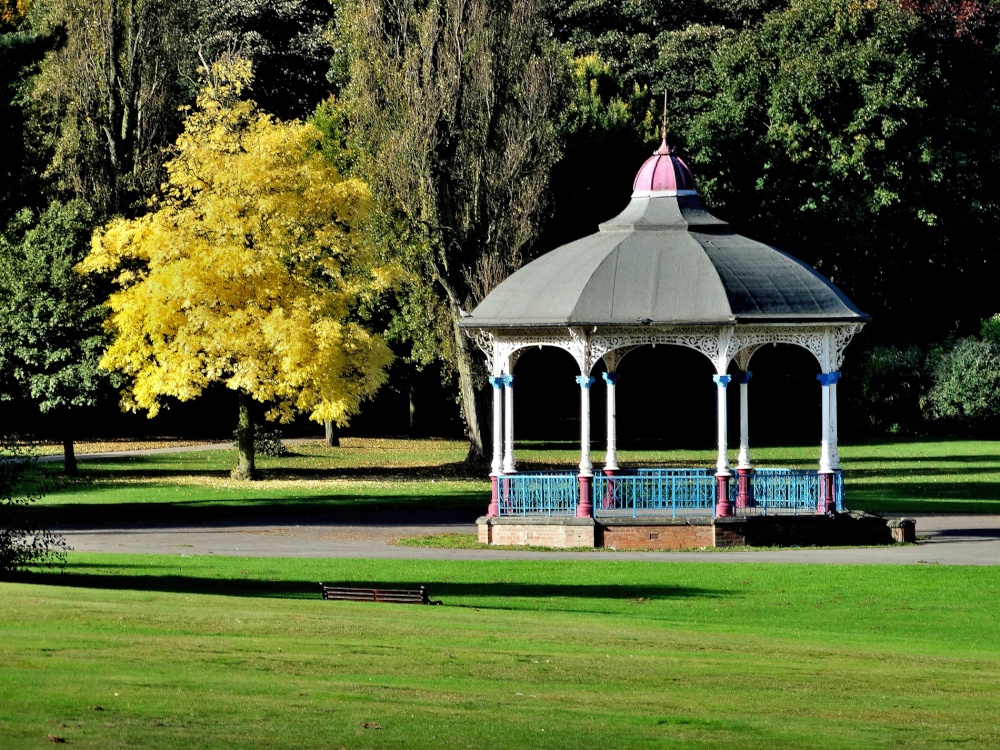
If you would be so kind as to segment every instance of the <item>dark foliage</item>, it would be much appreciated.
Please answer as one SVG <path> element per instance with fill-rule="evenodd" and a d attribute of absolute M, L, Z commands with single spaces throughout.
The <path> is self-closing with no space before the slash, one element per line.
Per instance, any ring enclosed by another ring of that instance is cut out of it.
<path fill-rule="evenodd" d="M 0 440 L 0 573 L 20 572 L 37 565 L 64 565 L 67 546 L 64 540 L 49 531 L 34 528 L 25 511 L 28 506 L 38 500 L 44 493 L 44 478 L 30 452 L 10 439 Z"/>

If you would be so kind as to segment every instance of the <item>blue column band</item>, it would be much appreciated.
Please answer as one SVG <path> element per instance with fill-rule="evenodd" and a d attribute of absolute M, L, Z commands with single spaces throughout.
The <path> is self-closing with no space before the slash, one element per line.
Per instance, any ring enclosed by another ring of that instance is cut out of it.
<path fill-rule="evenodd" d="M 725 388 L 729 383 L 732 378 L 728 375 L 717 375 L 713 375 L 713 381 L 721 388 Z"/>
<path fill-rule="evenodd" d="M 589 390 L 595 381 L 594 378 L 580 375 L 576 377 L 576 381 L 581 387 Z"/>
<path fill-rule="evenodd" d="M 602 376 L 605 382 L 610 385 L 616 385 L 620 377 L 619 373 L 615 372 L 604 372 Z"/>
<path fill-rule="evenodd" d="M 826 387 L 837 383 L 841 376 L 841 372 L 832 372 L 828 373 L 823 373 L 816 376 L 822 386 Z"/>
<path fill-rule="evenodd" d="M 515 376 L 511 374 L 506 374 L 502 376 L 503 383 L 506 387 L 511 388 L 513 387 L 515 380 Z"/>
<path fill-rule="evenodd" d="M 504 380 L 502 376 L 497 376 L 495 377 L 490 377 L 490 383 L 492 384 L 493 388 L 498 390 L 502 388 Z"/>
<path fill-rule="evenodd" d="M 740 384 L 744 385 L 748 384 L 752 377 L 753 373 L 750 371 L 744 371 L 740 373 L 740 381 L 739 379 Z"/>

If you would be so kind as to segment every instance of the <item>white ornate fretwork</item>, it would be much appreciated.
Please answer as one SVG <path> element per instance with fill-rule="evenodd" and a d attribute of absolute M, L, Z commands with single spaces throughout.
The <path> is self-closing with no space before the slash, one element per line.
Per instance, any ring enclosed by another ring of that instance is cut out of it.
<path fill-rule="evenodd" d="M 581 374 L 590 374 L 595 364 L 603 358 L 611 371 L 627 353 L 642 345 L 678 345 L 699 351 L 711 360 L 717 374 L 725 374 L 729 365 L 741 352 L 745 353 L 746 363 L 755 351 L 765 344 L 789 344 L 803 347 L 815 356 L 823 373 L 839 370 L 844 358 L 844 351 L 851 340 L 863 327 L 861 323 L 819 325 L 788 323 L 743 325 L 738 324 L 721 326 L 644 326 L 586 329 L 578 327 L 558 328 L 499 329 L 469 333 L 486 355 L 494 376 L 511 372 L 518 356 L 523 350 L 533 346 L 549 346 L 563 349 L 572 356 L 580 368 Z"/>

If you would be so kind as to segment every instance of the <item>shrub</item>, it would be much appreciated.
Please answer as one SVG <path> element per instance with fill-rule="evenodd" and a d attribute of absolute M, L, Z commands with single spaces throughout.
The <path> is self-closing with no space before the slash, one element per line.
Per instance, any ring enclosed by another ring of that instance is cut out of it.
<path fill-rule="evenodd" d="M 289 451 L 282 442 L 282 437 L 280 429 L 276 428 L 270 429 L 265 429 L 259 426 L 255 429 L 254 444 L 254 451 L 257 456 L 274 457 L 279 457 L 288 455 Z M 233 446 L 237 447 L 237 433 L 234 432 Z"/>
<path fill-rule="evenodd" d="M 66 541 L 49 531 L 33 528 L 25 511 L 30 504 L 37 501 L 44 493 L 44 480 L 37 468 L 37 460 L 28 450 L 9 439 L 4 439 L 0 444 L 0 572 L 4 573 L 25 571 L 29 566 L 65 564 Z"/>
<path fill-rule="evenodd" d="M 859 408 L 849 411 L 859 429 L 878 434 L 915 434 L 923 431 L 924 421 L 921 404 L 932 383 L 927 353 L 919 347 L 912 345 L 906 347 L 876 346 L 852 360 L 852 374 L 843 381 L 849 390 L 846 403 L 856 404 Z"/>
<path fill-rule="evenodd" d="M 949 420 L 975 428 L 996 423 L 1000 414 L 1000 336 L 995 336 L 988 327 L 993 326 L 994 317 L 984 325 L 984 338 L 969 337 L 957 341 L 951 348 L 940 355 L 934 368 L 934 383 L 927 396 L 926 405 L 929 415 L 935 418 Z"/>

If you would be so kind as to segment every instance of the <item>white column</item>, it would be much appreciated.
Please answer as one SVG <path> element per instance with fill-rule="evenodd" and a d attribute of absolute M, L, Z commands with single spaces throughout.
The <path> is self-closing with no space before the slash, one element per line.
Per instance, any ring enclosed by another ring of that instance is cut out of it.
<path fill-rule="evenodd" d="M 833 387 L 840 376 L 839 372 L 821 373 L 817 377 L 822 387 L 821 414 L 822 418 L 821 433 L 821 452 L 819 470 L 823 473 L 831 473 L 837 466 L 834 458 L 836 449 L 836 440 L 834 430 L 835 417 L 833 415 L 832 407 L 835 397 L 832 393 Z"/>
<path fill-rule="evenodd" d="M 504 408 L 504 446 L 503 473 L 507 474 L 516 473 L 516 466 L 514 454 L 514 423 L 513 390 L 515 376 L 511 374 L 503 375 L 505 403 Z"/>
<path fill-rule="evenodd" d="M 837 382 L 835 379 L 829 387 L 830 395 L 831 446 L 831 458 L 832 468 L 838 470 L 841 468 L 838 443 L 838 418 L 837 395 Z M 840 373 L 837 373 L 839 379 Z"/>
<path fill-rule="evenodd" d="M 593 465 L 590 456 L 590 389 L 594 382 L 594 378 L 582 375 L 575 378 L 581 389 L 581 457 L 579 465 L 581 476 L 592 476 Z"/>
<path fill-rule="evenodd" d="M 727 431 L 727 417 L 726 388 L 730 380 L 730 375 L 716 375 L 712 377 L 717 386 L 718 445 L 717 474 L 731 475 L 728 457 L 727 444 L 728 440 Z"/>
<path fill-rule="evenodd" d="M 605 460 L 605 469 L 615 471 L 619 469 L 617 453 L 616 399 L 616 386 L 620 375 L 616 372 L 604 372 L 603 378 L 607 384 L 607 448 Z"/>
<path fill-rule="evenodd" d="M 490 377 L 490 382 L 493 387 L 493 453 L 491 467 L 491 475 L 498 475 L 502 472 L 503 466 L 503 377 Z"/>
<path fill-rule="evenodd" d="M 740 448 L 737 468 L 742 469 L 748 469 L 752 468 L 752 464 L 749 449 L 749 426 L 748 403 L 748 384 L 752 376 L 752 372 L 744 371 L 741 376 L 740 381 Z"/>

